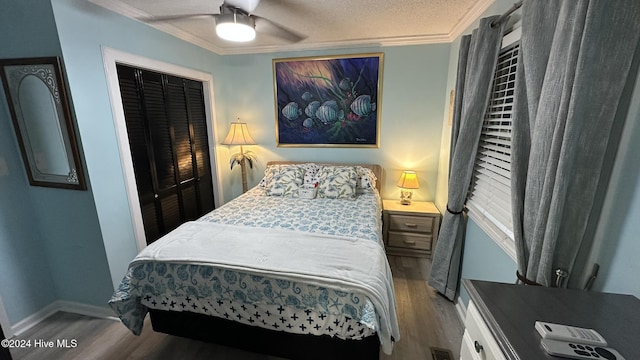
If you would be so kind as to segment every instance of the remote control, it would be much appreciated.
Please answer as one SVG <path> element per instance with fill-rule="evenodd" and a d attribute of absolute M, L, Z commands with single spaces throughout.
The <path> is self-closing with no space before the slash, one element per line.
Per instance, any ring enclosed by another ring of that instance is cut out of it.
<path fill-rule="evenodd" d="M 622 360 L 626 360 L 615 349 L 576 343 L 574 342 L 569 342 L 547 339 L 541 339 L 541 344 L 544 349 L 549 355 L 573 359 L 587 359 Z"/>
<path fill-rule="evenodd" d="M 545 339 L 551 339 L 563 341 L 574 341 L 583 344 L 606 346 L 607 344 L 606 340 L 596 331 L 592 329 L 588 329 L 570 326 L 551 323 L 546 322 L 536 321 L 535 326 L 536 330 L 540 333 L 541 337 Z"/>

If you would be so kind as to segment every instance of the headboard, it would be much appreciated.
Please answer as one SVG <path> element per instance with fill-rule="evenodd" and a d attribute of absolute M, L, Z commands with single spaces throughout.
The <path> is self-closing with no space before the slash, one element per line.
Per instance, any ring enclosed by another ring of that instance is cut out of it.
<path fill-rule="evenodd" d="M 308 161 L 270 161 L 267 163 L 267 167 L 270 165 L 275 165 L 298 164 L 302 164 L 312 162 L 318 165 L 346 166 L 360 166 L 365 167 L 371 169 L 378 180 L 376 182 L 376 188 L 380 194 L 383 181 L 383 170 L 381 166 L 377 164 L 372 164 L 350 163 L 331 163 Z"/>

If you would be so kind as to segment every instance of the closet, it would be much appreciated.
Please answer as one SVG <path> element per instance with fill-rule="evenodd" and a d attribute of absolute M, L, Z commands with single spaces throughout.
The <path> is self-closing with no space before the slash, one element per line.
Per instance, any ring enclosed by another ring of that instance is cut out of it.
<path fill-rule="evenodd" d="M 213 185 L 210 161 L 205 108 L 202 82 L 118 64 L 117 70 L 130 147 L 147 244 L 151 243 L 186 221 L 193 220 L 214 209 Z"/>

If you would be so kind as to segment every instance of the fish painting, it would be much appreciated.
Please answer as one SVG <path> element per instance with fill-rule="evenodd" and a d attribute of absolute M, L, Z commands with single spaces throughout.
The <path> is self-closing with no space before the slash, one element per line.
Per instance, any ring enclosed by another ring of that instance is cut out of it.
<path fill-rule="evenodd" d="M 363 117 L 367 116 L 376 110 L 376 103 L 371 103 L 371 95 L 360 95 L 352 102 L 350 107 L 353 112 L 359 116 Z"/>
<path fill-rule="evenodd" d="M 339 88 L 346 91 L 351 89 L 352 85 L 352 84 L 351 80 L 347 77 L 347 78 L 342 79 L 339 84 Z"/>
<path fill-rule="evenodd" d="M 316 112 L 316 117 L 324 123 L 326 124 L 331 122 L 335 122 L 336 120 L 340 120 L 344 119 L 344 110 L 338 110 L 338 107 L 335 101 L 327 101 L 320 106 Z"/>
<path fill-rule="evenodd" d="M 282 109 L 282 113 L 287 119 L 291 120 L 295 120 L 302 114 L 302 110 L 299 107 L 298 103 L 294 102 L 290 102 Z"/>
<path fill-rule="evenodd" d="M 303 122 L 303 126 L 307 128 L 309 128 L 313 127 L 313 119 L 309 118 L 306 118 Z"/>
<path fill-rule="evenodd" d="M 380 93 L 383 53 L 373 53 L 360 55 L 309 57 L 274 59 L 273 66 L 275 83 L 276 117 L 276 140 L 278 146 L 310 146 L 377 147 L 379 139 L 380 113 L 381 102 Z"/>
<path fill-rule="evenodd" d="M 321 105 L 322 104 L 318 101 L 311 101 L 313 102 L 309 103 L 305 109 L 305 113 L 308 117 L 313 118 L 315 118 L 317 110 Z"/>

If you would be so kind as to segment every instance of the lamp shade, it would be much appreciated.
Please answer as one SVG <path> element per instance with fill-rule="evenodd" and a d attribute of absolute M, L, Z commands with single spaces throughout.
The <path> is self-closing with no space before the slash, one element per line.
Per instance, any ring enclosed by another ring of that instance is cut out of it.
<path fill-rule="evenodd" d="M 418 189 L 419 187 L 418 179 L 417 178 L 417 174 L 413 171 L 403 171 L 399 180 L 397 184 L 398 187 L 406 189 Z"/>
<path fill-rule="evenodd" d="M 245 123 L 233 122 L 226 137 L 222 143 L 224 145 L 255 145 L 256 143 L 250 135 L 248 131 L 247 124 Z"/>

